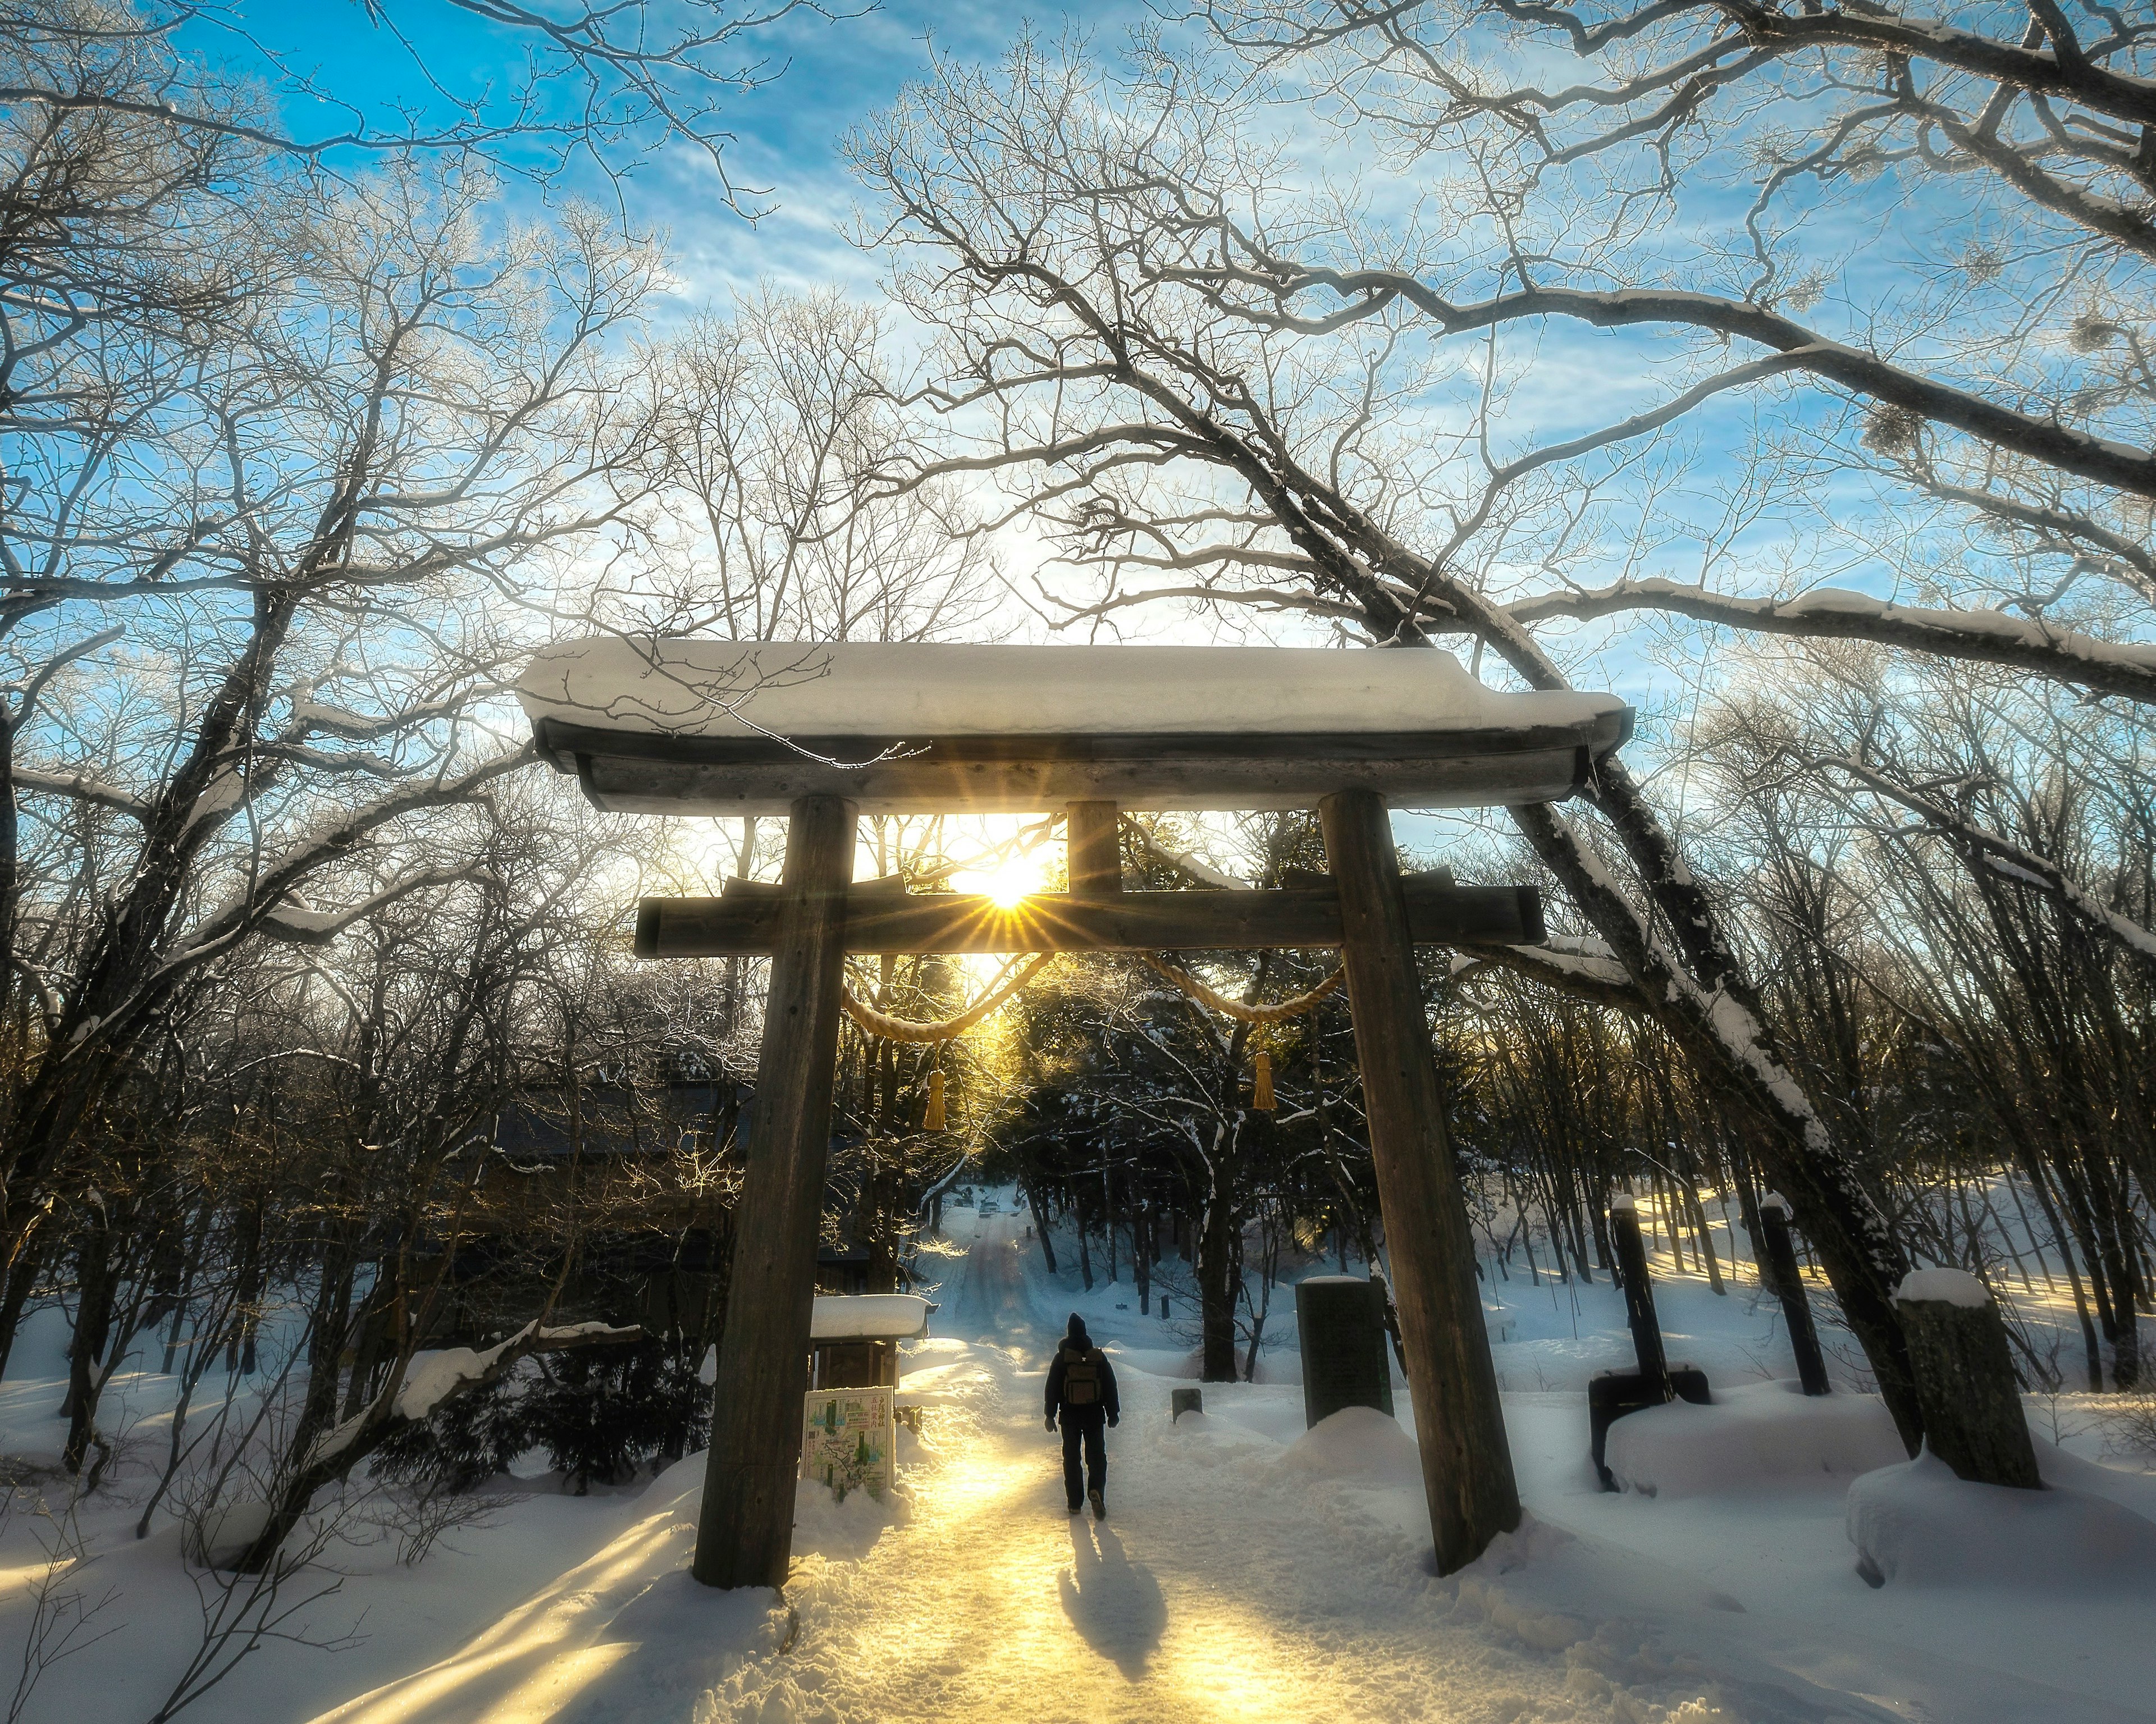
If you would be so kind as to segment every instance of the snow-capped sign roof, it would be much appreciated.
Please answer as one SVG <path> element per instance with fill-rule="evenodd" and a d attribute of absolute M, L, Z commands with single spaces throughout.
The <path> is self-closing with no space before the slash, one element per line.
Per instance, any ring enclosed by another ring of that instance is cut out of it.
<path fill-rule="evenodd" d="M 916 1295 L 875 1295 L 819 1296 L 814 1300 L 811 1334 L 813 1342 L 854 1339 L 893 1340 L 913 1338 L 925 1331 L 929 1309 L 927 1301 Z"/>
<path fill-rule="evenodd" d="M 1055 811 L 1071 800 L 1111 800 L 1129 809 L 1307 807 L 1337 789 L 1367 786 L 1400 807 L 1466 806 L 1558 799 L 1573 793 L 1593 764 L 1630 734 L 1630 711 L 1614 695 L 1568 692 L 1504 693 L 1486 688 L 1441 650 L 780 643 L 607 638 L 559 644 L 536 654 L 516 686 L 541 750 L 601 808 L 627 812 L 718 814 L 783 813 L 803 794 L 843 794 L 865 813 Z"/>

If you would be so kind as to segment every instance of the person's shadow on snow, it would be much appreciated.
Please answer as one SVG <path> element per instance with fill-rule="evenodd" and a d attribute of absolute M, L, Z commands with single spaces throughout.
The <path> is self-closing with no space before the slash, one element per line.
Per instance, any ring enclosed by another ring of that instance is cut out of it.
<path fill-rule="evenodd" d="M 1058 1582 L 1065 1612 L 1078 1632 L 1094 1650 L 1112 1660 L 1129 1680 L 1139 1680 L 1165 1632 L 1166 1610 L 1161 1588 L 1147 1568 L 1131 1562 L 1113 1531 L 1074 1516 L 1069 1526 L 1074 1555 L 1072 1568 L 1059 1573 Z"/>

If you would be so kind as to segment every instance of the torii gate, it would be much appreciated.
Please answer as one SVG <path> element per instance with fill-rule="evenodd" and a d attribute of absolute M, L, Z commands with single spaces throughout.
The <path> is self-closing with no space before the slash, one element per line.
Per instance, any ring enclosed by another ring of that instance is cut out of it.
<path fill-rule="evenodd" d="M 1464 1203 L 1445 1130 L 1413 945 L 1539 942 L 1540 902 L 1533 888 L 1456 887 L 1447 875 L 1400 876 L 1387 809 L 1535 803 L 1567 798 L 1630 732 L 1630 711 L 1608 695 L 1491 692 L 1442 651 L 755 643 L 608 639 L 556 645 L 537 654 L 516 685 L 540 750 L 603 810 L 788 818 L 783 876 L 777 887 L 733 881 L 719 899 L 643 900 L 635 948 L 642 957 L 767 953 L 773 959 L 752 1138 L 747 1150 L 693 1573 L 713 1587 L 782 1586 L 787 1578 L 845 956 L 875 952 L 994 952 L 1338 947 L 1342 952 L 1440 1573 L 1458 1570 L 1520 1516 Z M 859 814 L 1065 812 L 1070 890 L 1004 908 L 983 897 L 906 892 L 901 881 L 851 883 Z M 1123 893 L 1117 854 L 1118 809 L 1281 809 L 1316 805 L 1321 817 L 1331 884 L 1274 891 Z"/>

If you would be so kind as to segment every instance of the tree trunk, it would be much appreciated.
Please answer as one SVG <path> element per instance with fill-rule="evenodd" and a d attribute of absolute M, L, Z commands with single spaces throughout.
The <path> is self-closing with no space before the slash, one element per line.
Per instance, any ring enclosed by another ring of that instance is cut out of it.
<path fill-rule="evenodd" d="M 1198 1241 L 1197 1278 L 1200 1299 L 1201 1379 L 1207 1382 L 1234 1382 L 1239 1378 L 1235 1356 L 1235 1310 L 1240 1275 L 1240 1244 L 1224 1193 L 1220 1190 L 1216 1155 L 1207 1168 L 1207 1188 Z"/>
<path fill-rule="evenodd" d="M 3 1296 L 0 1296 L 0 1378 L 3 1378 L 27 1304 L 43 1267 L 44 1244 L 42 1235 L 34 1237 L 18 1255 L 8 1276 Z"/>
<path fill-rule="evenodd" d="M 2033 1448 L 2015 1382 L 2008 1341 L 1997 1307 L 1978 1279 L 1958 1270 L 1934 1270 L 1911 1278 L 1905 1289 L 1923 1281 L 1922 1292 L 1947 1291 L 1948 1297 L 1900 1296 L 1896 1300 L 1908 1335 L 1920 1393 L 1924 1398 L 1928 1446 L 1959 1478 L 1974 1482 L 2034 1490 L 2042 1488 Z"/>
<path fill-rule="evenodd" d="M 64 1409 L 70 1421 L 62 1463 L 69 1474 L 79 1474 L 94 1433 L 99 1378 L 95 1367 L 102 1359 L 108 1340 L 119 1275 L 112 1257 L 112 1231 L 107 1217 L 98 1208 L 79 1249 L 77 1261 L 78 1298 L 74 1331 L 69 1351 L 69 1391 Z"/>
<path fill-rule="evenodd" d="M 1040 1244 L 1046 1268 L 1051 1275 L 1058 1272 L 1058 1265 L 1050 1237 L 1047 1215 L 1031 1184 L 1022 1185 L 1034 1219 L 1036 1234 Z"/>

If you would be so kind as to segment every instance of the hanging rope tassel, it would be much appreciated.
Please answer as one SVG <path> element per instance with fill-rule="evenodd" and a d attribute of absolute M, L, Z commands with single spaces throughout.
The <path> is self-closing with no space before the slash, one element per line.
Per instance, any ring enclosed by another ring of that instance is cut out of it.
<path fill-rule="evenodd" d="M 1254 1111 L 1270 1113 L 1276 1111 L 1270 1058 L 1267 1051 L 1261 1049 L 1255 1054 L 1252 1106 Z"/>
<path fill-rule="evenodd" d="M 926 1131 L 942 1131 L 946 1127 L 945 1078 L 942 1070 L 934 1070 L 929 1075 L 928 1096 L 922 1120 L 922 1129 Z"/>

